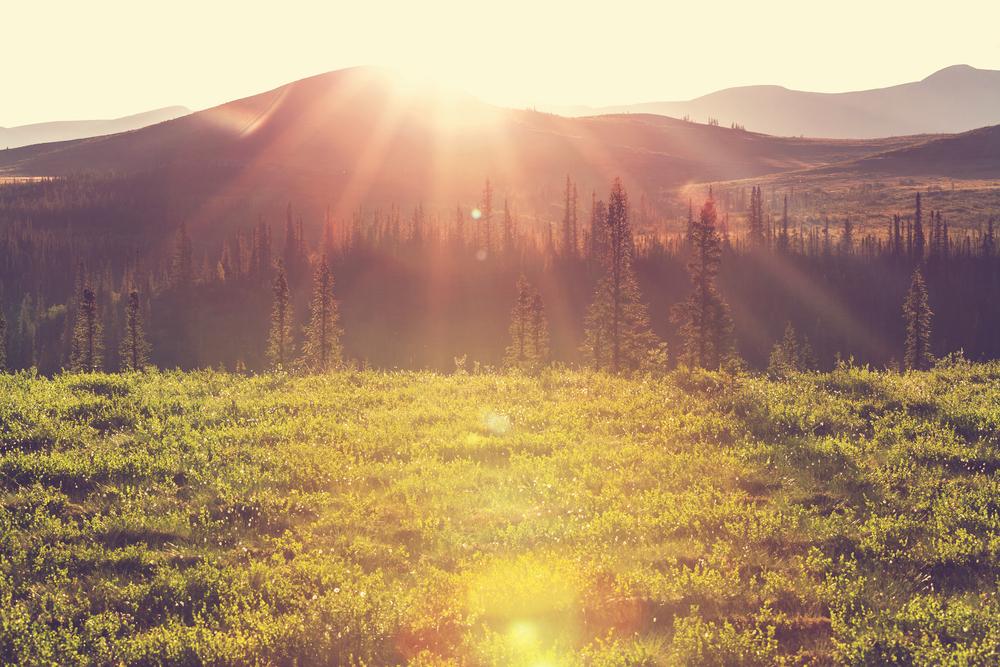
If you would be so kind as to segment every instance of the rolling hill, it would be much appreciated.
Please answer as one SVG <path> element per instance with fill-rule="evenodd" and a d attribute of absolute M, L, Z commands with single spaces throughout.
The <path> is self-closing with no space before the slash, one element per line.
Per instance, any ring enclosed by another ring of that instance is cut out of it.
<path fill-rule="evenodd" d="M 540 201 L 570 173 L 585 192 L 592 187 L 603 191 L 614 176 L 622 176 L 632 190 L 652 197 L 683 183 L 745 178 L 847 161 L 927 141 L 927 136 L 858 141 L 781 138 L 652 115 L 635 114 L 577 118 L 491 106 L 458 92 L 412 86 L 379 69 L 355 68 L 312 77 L 264 93 L 134 131 L 107 136 L 0 151 L 0 176 L 54 176 L 78 173 L 156 173 L 161 187 L 174 198 L 195 185 L 215 201 L 214 213 L 202 213 L 207 224 L 233 201 L 252 199 L 262 204 L 293 200 L 317 212 L 331 205 L 335 216 L 346 217 L 359 205 L 389 203 L 447 206 L 476 197 L 488 176 L 497 192 Z"/>
<path fill-rule="evenodd" d="M 821 93 L 792 90 L 779 86 L 748 86 L 725 89 L 689 101 L 644 103 L 597 108 L 575 107 L 554 110 L 570 115 L 581 116 L 628 113 L 657 114 L 681 118 L 687 116 L 704 123 L 711 116 L 726 125 L 736 122 L 752 130 L 775 135 L 845 138 L 865 138 L 930 133 L 956 133 L 1000 123 L 1000 71 L 976 69 L 967 65 L 957 65 L 940 70 L 920 81 L 884 88 L 842 93 Z"/>
<path fill-rule="evenodd" d="M 7 128 L 0 127 L 0 148 L 14 148 L 36 144 L 71 140 L 118 133 L 145 127 L 186 115 L 191 111 L 183 106 L 172 106 L 110 120 L 93 120 L 61 121 L 38 123 Z"/>

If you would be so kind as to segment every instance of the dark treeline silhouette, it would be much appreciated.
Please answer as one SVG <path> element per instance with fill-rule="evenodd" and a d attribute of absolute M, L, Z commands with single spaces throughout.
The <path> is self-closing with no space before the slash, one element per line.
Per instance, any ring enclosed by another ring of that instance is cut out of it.
<path fill-rule="evenodd" d="M 304 220 L 292 202 L 277 221 L 248 210 L 246 224 L 205 237 L 164 221 L 187 211 L 182 201 L 168 215 L 165 202 L 143 199 L 142 187 L 102 190 L 86 179 L 0 186 L 0 308 L 5 326 L 4 362 L 11 369 L 34 367 L 47 374 L 62 368 L 125 369 L 148 363 L 170 368 L 219 367 L 256 370 L 299 361 L 318 370 L 348 362 L 383 368 L 453 368 L 456 356 L 490 365 L 537 365 L 539 359 L 620 370 L 678 361 L 716 367 L 737 356 L 756 368 L 767 368 L 776 342 L 808 341 L 810 362 L 829 369 L 838 357 L 881 365 L 925 365 L 927 357 L 961 349 L 972 359 L 1000 357 L 1000 266 L 992 222 L 983 229 L 953 224 L 917 201 L 878 228 L 857 226 L 851 219 L 806 224 L 786 198 L 754 188 L 726 192 L 691 211 L 685 232 L 669 233 L 657 228 L 644 197 L 633 207 L 620 183 L 580 201 L 577 184 L 569 177 L 551 216 L 519 212 L 516 199 L 487 182 L 478 197 L 447 212 L 391 207 L 356 211 L 349 220 Z M 903 353 L 907 330 L 900 312 L 917 269 L 926 287 L 927 299 L 906 302 L 934 312 L 933 338 L 914 364 Z M 149 205 L 151 225 L 132 225 L 110 201 L 130 197 Z M 530 332 L 537 313 L 538 344 L 511 354 L 511 331 Z M 804 357 L 788 350 L 778 367 L 796 367 Z M 512 306 L 522 319 L 512 328 Z"/>

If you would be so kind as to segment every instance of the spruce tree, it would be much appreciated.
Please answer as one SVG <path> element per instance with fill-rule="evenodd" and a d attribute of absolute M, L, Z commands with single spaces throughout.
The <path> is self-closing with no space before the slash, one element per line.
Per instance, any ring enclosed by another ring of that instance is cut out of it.
<path fill-rule="evenodd" d="M 564 199 L 564 214 L 562 226 L 562 245 L 561 249 L 564 258 L 569 259 L 574 259 L 577 255 L 577 201 L 576 188 L 568 175 L 566 179 Z"/>
<path fill-rule="evenodd" d="M 102 365 L 101 357 L 103 350 L 103 344 L 101 327 L 95 291 L 89 286 L 85 286 L 82 291 L 77 308 L 71 349 L 70 370 L 77 372 L 95 372 L 101 369 Z"/>
<path fill-rule="evenodd" d="M 932 311 L 929 306 L 926 285 L 922 275 L 918 267 L 913 274 L 910 286 L 903 304 L 903 313 L 905 325 L 904 355 L 903 360 L 905 369 L 912 370 L 927 370 L 933 361 L 930 344 Z"/>
<path fill-rule="evenodd" d="M 543 301 L 541 296 L 537 291 L 532 298 L 530 316 L 530 324 L 529 329 L 531 344 L 535 360 L 536 367 L 544 366 L 548 362 L 549 354 L 549 336 L 547 319 L 545 314 Z"/>
<path fill-rule="evenodd" d="M 582 349 L 585 358 L 592 367 L 599 370 L 608 370 L 614 373 L 642 368 L 665 362 L 665 347 L 652 331 L 646 306 L 642 301 L 633 267 L 634 245 L 629 220 L 628 198 L 620 179 L 615 178 L 606 212 L 607 247 L 604 262 L 605 273 L 598 283 L 594 298 L 587 312 L 585 339 Z"/>
<path fill-rule="evenodd" d="M 148 362 L 149 352 L 149 346 L 145 336 L 142 307 L 138 290 L 134 289 L 130 291 L 126 305 L 125 331 L 121 343 L 121 370 L 142 370 Z"/>
<path fill-rule="evenodd" d="M 817 364 L 812 348 L 807 339 L 798 336 L 792 324 L 787 322 L 782 340 L 775 345 L 770 355 L 768 370 L 769 374 L 780 377 L 788 375 L 792 373 L 816 370 Z"/>
<path fill-rule="evenodd" d="M 692 231 L 692 254 L 687 266 L 693 289 L 691 295 L 684 301 L 675 306 L 673 317 L 681 326 L 680 331 L 683 341 L 682 360 L 689 365 L 713 369 L 718 368 L 734 356 L 733 327 L 728 307 L 716 288 L 716 280 L 721 262 L 721 240 L 716 227 L 717 215 L 714 202 L 710 197 L 702 208 Z"/>
<path fill-rule="evenodd" d="M 171 263 L 170 280 L 173 287 L 183 289 L 189 286 L 193 279 L 192 241 L 187 232 L 186 225 L 182 223 L 177 233 Z"/>
<path fill-rule="evenodd" d="M 0 309 L 0 371 L 6 370 L 7 366 L 7 324 L 1 308 Z"/>
<path fill-rule="evenodd" d="M 506 367 L 526 369 L 530 368 L 533 361 L 530 332 L 531 312 L 531 297 L 530 286 L 525 277 L 521 275 L 516 284 L 517 295 L 511 315 L 511 322 L 509 330 L 511 341 L 506 351 L 505 362 Z"/>
<path fill-rule="evenodd" d="M 305 332 L 305 341 L 303 350 L 306 366 L 315 372 L 324 372 L 339 366 L 342 360 L 341 335 L 338 304 L 333 292 L 334 282 L 327 259 L 325 257 L 317 266 L 313 277 L 312 296 L 310 306 L 310 319 Z"/>
<path fill-rule="evenodd" d="M 510 334 L 511 341 L 506 350 L 505 367 L 530 371 L 537 370 L 548 361 L 549 345 L 548 328 L 541 296 L 537 292 L 533 293 L 530 285 L 523 275 L 516 284 L 517 294 L 511 315 Z"/>
<path fill-rule="evenodd" d="M 592 201 L 591 222 L 589 236 L 589 259 L 592 265 L 603 269 L 607 253 L 607 235 L 606 208 L 604 202 L 596 199 L 596 193 L 592 193 Z"/>
<path fill-rule="evenodd" d="M 288 284 L 283 264 L 279 262 L 277 269 L 277 273 L 273 282 L 273 300 L 270 331 L 267 350 L 267 356 L 272 368 L 285 368 L 292 359 L 292 324 L 293 316 Z"/>
<path fill-rule="evenodd" d="M 915 211 L 913 225 L 913 232 L 912 244 L 913 260 L 918 264 L 922 263 L 924 259 L 925 239 L 922 222 L 922 214 L 921 195 L 918 191 L 916 195 Z"/>

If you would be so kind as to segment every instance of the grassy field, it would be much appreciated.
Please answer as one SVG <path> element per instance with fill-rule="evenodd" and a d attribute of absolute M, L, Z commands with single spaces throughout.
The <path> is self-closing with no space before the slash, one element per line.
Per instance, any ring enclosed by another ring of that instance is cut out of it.
<path fill-rule="evenodd" d="M 627 379 L 565 371 L 528 376 L 366 372 L 302 378 L 282 375 L 243 377 L 213 372 L 0 377 L 0 663 L 525 665 L 796 664 L 996 664 L 1000 659 L 1000 366 L 952 362 L 931 372 L 902 375 L 852 368 L 779 380 L 678 370 L 663 378 Z"/>

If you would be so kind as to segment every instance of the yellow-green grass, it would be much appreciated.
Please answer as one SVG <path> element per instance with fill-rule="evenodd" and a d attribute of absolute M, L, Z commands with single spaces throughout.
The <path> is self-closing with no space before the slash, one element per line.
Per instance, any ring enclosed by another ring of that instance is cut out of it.
<path fill-rule="evenodd" d="M 317 377 L 228 375 L 214 372 L 0 377 L 0 664 L 246 664 L 601 665 L 830 663 L 995 664 L 1000 658 L 1000 447 L 1000 366 L 953 362 L 926 373 L 901 375 L 853 368 L 781 379 L 680 370 L 663 377 L 622 378 L 553 369 L 535 377 L 515 374 L 341 373 Z"/>

